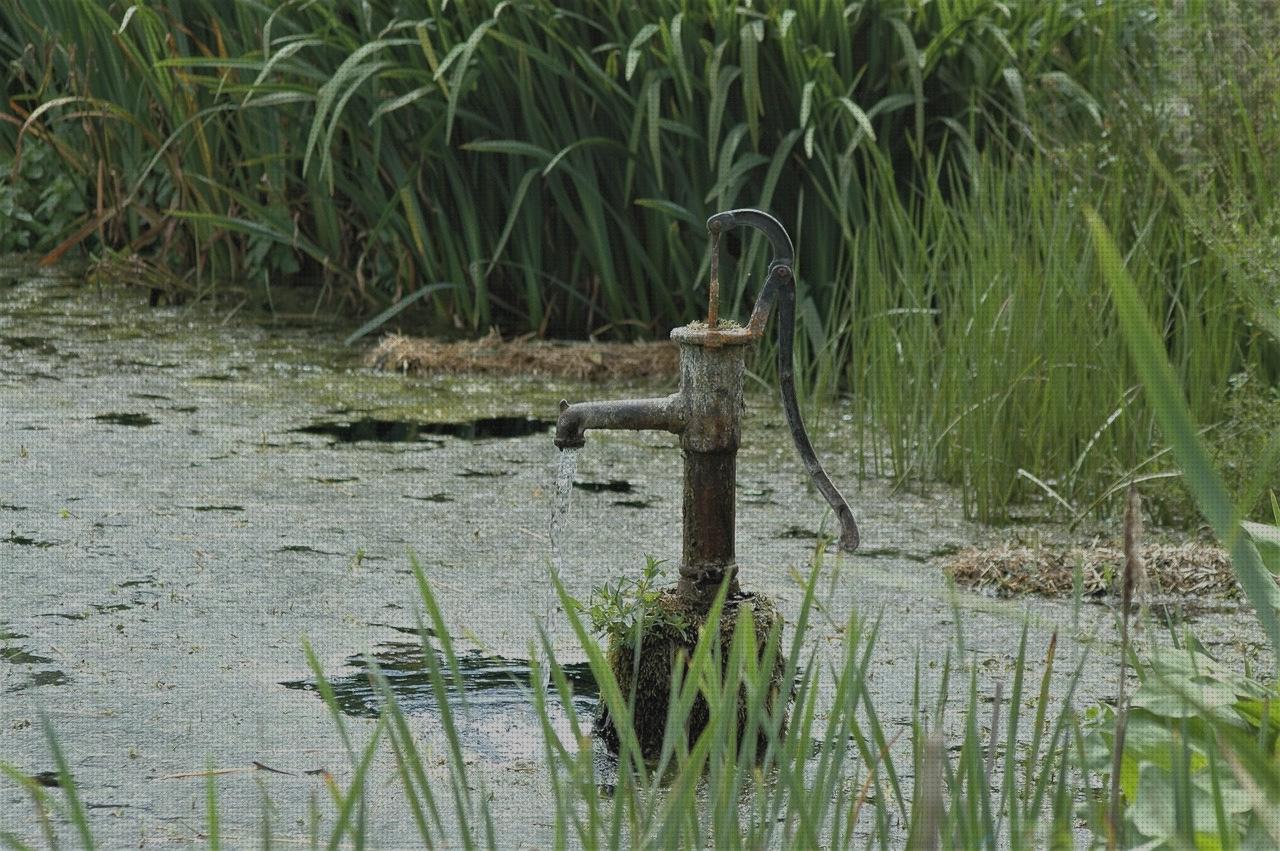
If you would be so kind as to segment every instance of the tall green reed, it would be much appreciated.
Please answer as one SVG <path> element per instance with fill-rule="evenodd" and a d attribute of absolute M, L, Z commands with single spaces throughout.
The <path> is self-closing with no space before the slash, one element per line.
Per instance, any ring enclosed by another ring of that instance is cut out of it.
<path fill-rule="evenodd" d="M 1280 461 L 1280 435 L 1255 450 L 1256 464 L 1239 500 L 1234 501 L 1196 426 L 1187 398 L 1152 316 L 1113 239 L 1096 212 L 1084 209 L 1102 275 L 1117 309 L 1121 331 L 1161 429 L 1201 513 L 1232 558 L 1233 568 L 1269 645 L 1273 666 L 1260 678 L 1234 673 L 1214 659 L 1189 635 L 1173 637 L 1174 649 L 1152 645 L 1148 661 L 1134 665 L 1142 682 L 1131 702 L 1126 700 L 1125 667 L 1130 654 L 1129 607 L 1138 562 L 1135 543 L 1136 499 L 1126 522 L 1126 569 L 1120 671 L 1120 696 L 1116 706 L 1095 713 L 1081 765 L 1109 775 L 1110 789 L 1106 817 L 1108 848 L 1139 844 L 1202 848 L 1270 847 L 1280 840 L 1280 819 L 1276 818 L 1280 776 L 1270 755 L 1275 745 L 1272 705 L 1275 701 L 1274 666 L 1280 658 L 1280 598 L 1275 577 L 1280 571 L 1280 551 L 1272 548 L 1278 528 L 1242 520 L 1265 489 Z"/>
<path fill-rule="evenodd" d="M 898 0 L 847 7 L 823 2 L 756 8 L 730 3 L 555 6 L 541 2 L 428 6 L 426 18 L 406 17 L 398 4 L 286 4 L 275 10 L 229 0 L 147 6 L 56 0 L 13 16 L 15 118 L 48 140 L 83 105 L 105 110 L 83 128 L 95 151 L 70 162 L 91 183 L 100 163 L 115 180 L 141 181 L 152 152 L 175 134 L 171 156 L 152 166 L 156 187 L 105 186 L 107 221 L 126 217 L 130 238 L 137 238 L 137 207 L 159 211 L 168 192 L 201 257 L 212 234 L 231 247 L 271 239 L 328 272 L 352 271 L 357 293 L 368 283 L 386 295 L 442 279 L 466 285 L 441 304 L 473 331 L 495 321 L 579 333 L 637 325 L 651 331 L 690 317 L 700 306 L 704 270 L 701 223 L 710 212 L 737 204 L 771 206 L 811 221 L 831 206 L 843 235 L 862 225 L 859 148 L 877 143 L 906 183 L 920 182 L 916 159 L 931 150 L 953 159 L 945 139 L 959 134 L 969 147 L 1010 132 L 1005 117 L 1047 98 L 1084 108 L 1093 103 L 1080 82 L 1110 62 L 1115 51 L 1089 36 L 1118 17 L 1077 1 L 1047 13 L 1033 3 L 922 4 Z M 827 290 L 833 247 L 813 242 L 814 287 Z"/>
<path fill-rule="evenodd" d="M 1269 382 L 1280 372 L 1280 348 L 1267 332 L 1267 233 L 1274 229 L 1274 151 L 1280 128 L 1263 109 L 1276 56 L 1253 56 L 1267 72 L 1209 63 L 1223 36 L 1224 19 L 1205 4 L 1056 2 L 734 4 L 727 2 L 429 4 L 415 13 L 393 2 L 261 5 L 233 0 L 146 4 L 51 0 L 8 16 L 0 48 L 11 62 L 0 147 L 52 146 L 84 189 L 86 211 L 61 243 L 168 257 L 196 293 L 220 283 L 257 290 L 284 276 L 315 282 L 318 296 L 376 316 L 360 332 L 372 332 L 413 302 L 425 330 L 653 337 L 705 311 L 707 214 L 736 204 L 770 207 L 797 237 L 799 383 L 813 399 L 846 392 L 855 401 L 859 468 L 918 485 L 936 477 L 960 486 L 970 514 L 997 521 L 1028 498 L 1073 521 L 1112 507 L 1130 476 L 1168 476 L 1149 407 L 1120 363 L 1115 318 L 1098 284 L 1078 205 L 1087 198 L 1132 251 L 1134 276 L 1146 300 L 1164 310 L 1161 331 L 1198 419 L 1219 421 L 1229 378 L 1248 371 Z M 767 246 L 727 239 L 723 313 L 742 317 L 749 308 Z M 1155 60 L 1175 41 L 1188 61 L 1174 68 Z M 1189 102 L 1191 131 L 1169 115 L 1183 100 Z"/>

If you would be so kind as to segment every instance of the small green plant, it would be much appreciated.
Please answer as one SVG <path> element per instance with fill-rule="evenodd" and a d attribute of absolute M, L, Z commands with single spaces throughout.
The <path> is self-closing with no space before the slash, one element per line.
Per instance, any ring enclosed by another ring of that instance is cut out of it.
<path fill-rule="evenodd" d="M 1099 706 L 1085 711 L 1085 767 L 1109 779 L 1118 764 L 1119 772 L 1115 782 L 1122 794 L 1116 839 L 1121 847 L 1161 843 L 1201 848 L 1270 847 L 1275 839 L 1267 834 L 1275 804 L 1248 794 L 1255 778 L 1233 770 L 1232 736 L 1256 743 L 1256 756 L 1275 752 L 1280 706 L 1275 689 L 1227 669 L 1188 636 L 1182 648 L 1154 647 L 1149 658 L 1135 666 L 1142 682 L 1125 709 L 1122 723 L 1117 707 Z"/>
<path fill-rule="evenodd" d="M 614 640 L 630 640 L 642 626 L 661 623 L 680 632 L 687 630 L 690 624 L 682 614 L 657 605 L 663 589 L 659 586 L 667 574 L 663 567 L 666 562 L 646 555 L 646 563 L 639 578 L 624 578 L 594 588 L 586 605 L 574 600 L 575 608 L 589 617 L 593 633 Z"/>
<path fill-rule="evenodd" d="M 76 223 L 86 210 L 82 187 L 73 179 L 56 154 L 43 144 L 33 143 L 25 146 L 20 157 L 8 156 L 0 148 L 0 254 L 44 251 L 53 247 Z"/>

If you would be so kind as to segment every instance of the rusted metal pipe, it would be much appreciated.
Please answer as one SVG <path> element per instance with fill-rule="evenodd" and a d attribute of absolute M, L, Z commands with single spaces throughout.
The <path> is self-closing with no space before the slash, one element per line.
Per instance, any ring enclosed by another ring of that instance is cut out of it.
<path fill-rule="evenodd" d="M 680 344 L 681 384 L 679 395 L 685 399 L 687 424 L 680 441 L 684 458 L 684 479 L 682 509 L 682 554 L 678 592 L 701 608 L 708 606 L 726 576 L 730 580 L 730 593 L 737 592 L 735 547 L 736 527 L 736 454 L 740 444 L 746 345 L 749 339 L 711 327 L 697 325 L 674 329 L 671 337 Z"/>
<path fill-rule="evenodd" d="M 680 433 L 685 428 L 684 405 L 679 393 L 668 397 L 569 404 L 566 400 L 561 400 L 554 441 L 555 445 L 561 449 L 582 447 L 585 442 L 584 432 L 588 429 L 654 430 Z"/>
<path fill-rule="evenodd" d="M 735 547 L 736 500 L 735 495 L 736 469 L 736 448 L 710 452 L 684 451 L 682 519 L 682 560 L 679 570 L 678 594 L 694 602 L 699 610 L 708 607 L 727 576 L 730 583 L 728 594 L 735 595 L 739 593 Z"/>

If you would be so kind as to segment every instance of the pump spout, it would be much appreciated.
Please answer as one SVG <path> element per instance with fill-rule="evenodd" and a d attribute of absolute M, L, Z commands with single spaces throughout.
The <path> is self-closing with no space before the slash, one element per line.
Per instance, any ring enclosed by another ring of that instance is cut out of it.
<path fill-rule="evenodd" d="M 667 397 L 568 404 L 566 400 L 560 401 L 560 413 L 557 421 L 554 442 L 560 450 L 584 446 L 586 429 L 655 430 L 682 433 L 687 423 L 686 409 L 681 393 L 676 393 Z"/>

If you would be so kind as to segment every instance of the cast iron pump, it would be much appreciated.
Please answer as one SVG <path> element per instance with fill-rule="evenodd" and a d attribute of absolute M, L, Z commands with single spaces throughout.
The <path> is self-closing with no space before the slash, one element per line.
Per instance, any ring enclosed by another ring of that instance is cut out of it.
<path fill-rule="evenodd" d="M 795 393 L 792 358 L 795 315 L 794 250 L 787 232 L 775 218 L 760 210 L 745 208 L 716 213 L 706 223 L 713 240 L 708 320 L 673 329 L 670 337 L 680 345 L 680 387 L 668 397 L 570 404 L 561 400 L 554 444 L 561 449 L 582 447 L 587 429 L 665 430 L 679 435 L 684 457 L 683 516 L 683 544 L 678 594 L 705 607 L 727 576 L 731 595 L 739 593 L 735 555 L 735 510 L 736 454 L 740 445 L 745 349 L 763 336 L 773 305 L 778 304 L 778 371 L 785 414 L 795 445 L 814 483 L 833 510 L 840 526 L 839 547 L 849 553 L 860 543 L 858 529 L 850 508 L 817 459 L 802 421 Z M 771 243 L 773 258 L 748 324 L 744 327 L 718 321 L 717 242 L 722 231 L 741 225 L 760 230 Z"/>

